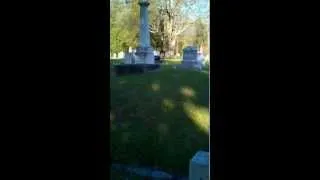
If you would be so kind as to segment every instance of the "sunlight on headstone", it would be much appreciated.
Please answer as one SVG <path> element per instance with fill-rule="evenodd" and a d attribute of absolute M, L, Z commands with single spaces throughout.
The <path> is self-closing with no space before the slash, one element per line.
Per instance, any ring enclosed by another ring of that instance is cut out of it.
<path fill-rule="evenodd" d="M 163 105 L 166 109 L 171 110 L 175 107 L 175 106 L 172 100 L 166 99 L 163 100 Z"/>

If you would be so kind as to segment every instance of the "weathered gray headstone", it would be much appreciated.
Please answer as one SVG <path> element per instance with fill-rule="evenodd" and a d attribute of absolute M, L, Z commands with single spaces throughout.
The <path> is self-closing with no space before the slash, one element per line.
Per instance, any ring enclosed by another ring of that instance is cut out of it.
<path fill-rule="evenodd" d="M 197 48 L 193 47 L 194 46 L 189 46 L 183 49 L 183 57 L 181 65 L 178 67 L 187 68 L 194 68 L 200 70 L 202 69 L 202 63 L 203 57 L 199 56 L 198 57 L 198 52 Z"/>
<path fill-rule="evenodd" d="M 197 48 L 190 46 L 189 46 L 183 49 L 183 61 L 187 63 L 192 62 L 194 62 L 197 58 Z"/>
<path fill-rule="evenodd" d="M 132 55 L 133 57 L 132 53 L 128 52 L 130 53 L 125 53 L 123 61 L 124 64 L 132 64 L 132 57 L 133 59 Z"/>
<path fill-rule="evenodd" d="M 205 180 L 209 180 L 209 153 L 204 151 L 198 151 L 190 161 L 189 168 L 189 180 L 201 180 L 199 179 Z"/>

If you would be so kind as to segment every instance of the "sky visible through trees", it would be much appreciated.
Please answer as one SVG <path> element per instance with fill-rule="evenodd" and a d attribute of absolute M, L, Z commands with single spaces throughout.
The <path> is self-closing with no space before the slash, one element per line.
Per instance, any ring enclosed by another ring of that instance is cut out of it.
<path fill-rule="evenodd" d="M 182 53 L 183 48 L 188 45 L 193 45 L 203 49 L 205 54 L 208 53 L 209 14 L 209 0 L 149 0 L 150 4 L 148 8 L 151 42 L 152 47 L 156 50 L 161 51 L 165 51 L 167 56 L 176 56 Z M 136 48 L 139 41 L 139 16 L 140 10 L 138 4 L 139 0 L 110 0 L 110 47 L 111 53 L 118 53 L 122 51 L 127 51 L 129 47 Z"/>

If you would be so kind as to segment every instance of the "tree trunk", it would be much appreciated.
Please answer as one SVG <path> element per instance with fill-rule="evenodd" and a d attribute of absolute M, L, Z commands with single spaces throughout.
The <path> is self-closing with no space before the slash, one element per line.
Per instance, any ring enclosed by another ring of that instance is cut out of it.
<path fill-rule="evenodd" d="M 172 56 L 176 54 L 176 38 L 174 37 L 169 38 L 170 42 L 169 43 L 169 51 L 168 52 L 170 56 Z"/>
<path fill-rule="evenodd" d="M 178 51 L 179 47 L 178 49 L 178 44 L 176 44 L 175 49 L 175 56 L 178 57 L 179 55 L 179 49 Z"/>

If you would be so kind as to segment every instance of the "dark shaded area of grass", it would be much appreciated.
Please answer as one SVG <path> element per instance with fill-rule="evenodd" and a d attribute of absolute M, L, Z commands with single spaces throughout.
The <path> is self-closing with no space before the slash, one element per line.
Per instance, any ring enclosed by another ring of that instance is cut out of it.
<path fill-rule="evenodd" d="M 147 178 L 143 177 L 129 173 L 121 172 L 113 170 L 111 170 L 110 173 L 110 179 L 113 180 L 129 180 L 127 179 L 132 180 L 143 180 Z"/>
<path fill-rule="evenodd" d="M 111 128 L 111 157 L 113 162 L 125 164 L 133 164 L 149 166 L 162 169 L 168 173 L 186 175 L 188 174 L 189 161 L 198 150 L 208 150 L 209 146 L 209 136 L 207 130 L 209 123 L 209 78 L 208 69 L 202 72 L 185 70 L 173 69 L 171 65 L 163 65 L 161 71 L 137 75 L 126 76 L 120 77 L 110 76 L 111 106 L 110 118 Z"/>

